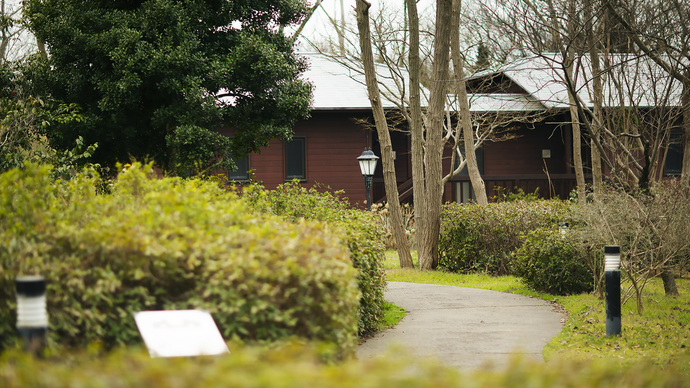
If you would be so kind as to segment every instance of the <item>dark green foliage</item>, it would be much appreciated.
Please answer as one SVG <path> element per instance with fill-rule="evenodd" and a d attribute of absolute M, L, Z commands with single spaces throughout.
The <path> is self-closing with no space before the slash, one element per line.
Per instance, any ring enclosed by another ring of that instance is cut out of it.
<path fill-rule="evenodd" d="M 12 170 L 0 177 L 0 346 L 8 346 L 16 337 L 13 280 L 17 274 L 42 273 L 46 278 L 51 342 L 69 346 L 80 346 L 99 341 L 107 347 L 141 341 L 132 317 L 133 312 L 145 310 L 198 308 L 210 311 L 225 338 L 272 341 L 292 336 L 335 343 L 342 352 L 350 350 L 356 341 L 358 300 L 357 273 L 352 267 L 348 250 L 341 238 L 329 224 L 314 222 L 288 223 L 278 217 L 250 211 L 245 201 L 225 192 L 214 183 L 195 180 L 153 179 L 152 168 L 136 165 L 125 168 L 111 187 L 112 195 L 97 195 L 94 188 L 95 178 L 82 174 L 69 181 L 52 182 L 48 167 L 27 164 L 25 171 Z"/>
<path fill-rule="evenodd" d="M 207 175 L 208 161 L 212 161 L 227 153 L 230 143 L 230 138 L 223 136 L 218 136 L 216 133 L 205 128 L 192 125 L 182 125 L 174 129 L 172 133 L 166 136 L 166 141 L 171 150 L 171 168 L 176 175 L 181 176 L 186 176 Z M 224 170 L 234 170 L 236 167 L 233 161 L 227 158 L 222 158 L 223 162 L 213 167 Z"/>
<path fill-rule="evenodd" d="M 158 165 L 169 171 L 202 172 L 214 167 L 226 168 L 231 166 L 222 162 L 230 150 L 215 131 L 222 123 L 239 131 L 233 138 L 233 154 L 241 157 L 266 145 L 271 138 L 289 138 L 295 120 L 308 116 L 311 88 L 309 83 L 298 78 L 307 66 L 293 53 L 293 40 L 283 34 L 281 27 L 299 22 L 307 11 L 303 0 L 266 1 L 185 0 L 105 1 L 58 0 L 29 0 L 23 5 L 29 28 L 48 48 L 50 59 L 36 62 L 25 71 L 37 95 L 48 96 L 65 103 L 76 103 L 83 109 L 85 120 L 76 124 L 50 123 L 47 133 L 52 145 L 61 150 L 71 148 L 77 136 L 82 136 L 86 144 L 98 143 L 100 147 L 93 157 L 93 161 L 112 168 L 116 162 L 153 159 Z"/>
<path fill-rule="evenodd" d="M 250 186 L 245 191 L 245 195 L 256 209 L 278 215 L 289 221 L 298 223 L 304 220 L 315 220 L 328 222 L 340 229 L 345 236 L 354 267 L 359 271 L 359 287 L 362 294 L 360 305 L 359 332 L 361 336 L 377 331 L 384 314 L 383 310 L 385 302 L 383 294 L 386 282 L 383 264 L 385 249 L 383 245 L 383 230 L 379 228 L 372 213 L 351 209 L 347 200 L 327 191 L 319 192 L 314 188 L 308 190 L 295 183 L 287 183 L 271 191 L 266 191 L 258 186 Z"/>
<path fill-rule="evenodd" d="M 488 69 L 491 65 L 491 54 L 488 47 L 484 42 L 480 42 L 477 48 L 477 58 L 476 63 L 473 70 L 476 72 Z"/>
<path fill-rule="evenodd" d="M 534 229 L 557 225 L 568 220 L 568 205 L 560 201 L 545 201 L 518 201 L 499 203 L 492 203 L 485 206 L 453 204 L 445 206 L 441 216 L 441 230 L 439 244 L 439 266 L 449 271 L 462 273 L 479 272 L 495 275 L 505 275 L 510 273 L 509 263 L 515 250 L 521 246 L 526 233 Z"/>
<path fill-rule="evenodd" d="M 51 124 L 74 125 L 84 120 L 77 105 L 59 103 L 51 98 L 37 98 L 31 95 L 29 91 L 32 80 L 24 76 L 23 70 L 31 65 L 24 63 L 1 62 L 0 67 L 0 173 L 16 168 L 23 168 L 26 162 L 52 165 L 54 169 L 51 175 L 65 179 L 86 164 L 86 159 L 90 157 L 99 146 L 95 144 L 85 145 L 82 137 L 78 137 L 64 150 L 55 150 L 49 144 L 45 136 L 46 130 Z M 98 164 L 91 167 L 99 168 Z"/>
<path fill-rule="evenodd" d="M 550 228 L 538 229 L 530 232 L 521 248 L 516 251 L 515 259 L 510 263 L 514 274 L 522 279 L 528 287 L 538 291 L 559 295 L 565 295 L 589 292 L 593 290 L 593 275 L 591 269 L 586 265 L 585 255 L 576 240 L 572 238 L 570 234 L 562 234 L 554 227 Z"/>

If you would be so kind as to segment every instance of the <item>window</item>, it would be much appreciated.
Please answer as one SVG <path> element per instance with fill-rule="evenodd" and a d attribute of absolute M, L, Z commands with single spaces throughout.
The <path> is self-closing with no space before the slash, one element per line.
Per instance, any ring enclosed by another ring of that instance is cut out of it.
<path fill-rule="evenodd" d="M 233 171 L 228 171 L 228 180 L 233 181 L 231 180 L 238 181 L 245 181 L 249 179 L 248 173 L 249 169 L 249 165 L 248 156 L 241 158 L 234 158 L 232 154 L 230 154 L 229 157 L 234 160 L 235 165 L 237 166 L 237 170 Z"/>
<path fill-rule="evenodd" d="M 461 203 L 468 203 L 472 201 L 476 201 L 476 197 L 474 190 L 470 181 L 464 181 L 460 182 L 456 182 L 456 202 Z M 475 150 L 478 168 L 481 175 L 484 175 L 484 154 L 483 147 L 480 147 Z M 467 165 L 458 173 L 458 176 L 469 176 Z M 461 151 L 464 151 L 464 146 L 460 144 Z M 456 162 L 459 166 L 459 161 L 457 158 Z"/>
<path fill-rule="evenodd" d="M 285 179 L 288 181 L 295 179 L 306 180 L 306 163 L 305 148 L 306 139 L 303 137 L 293 137 L 292 141 L 285 143 Z"/>
<path fill-rule="evenodd" d="M 470 181 L 465 181 L 461 182 L 456 182 L 456 203 L 470 203 L 470 201 L 476 202 L 476 196 L 474 190 Z"/>
<path fill-rule="evenodd" d="M 240 158 L 235 157 L 231 151 L 228 155 L 229 158 L 233 160 L 237 168 L 235 171 L 228 171 L 227 176 L 229 181 L 245 181 L 249 180 L 249 173 L 248 175 L 249 167 L 249 157 L 247 156 Z"/>
<path fill-rule="evenodd" d="M 673 176 L 680 175 L 682 171 L 682 163 L 683 155 L 682 148 L 683 144 L 682 142 L 683 138 L 682 134 L 678 133 L 674 133 L 670 135 L 669 140 L 668 149 L 665 162 L 664 170 L 664 174 L 668 176 Z"/>
<path fill-rule="evenodd" d="M 483 147 L 479 146 L 475 151 L 479 172 L 482 176 L 484 173 L 484 154 Z M 457 174 L 461 176 L 465 176 L 469 175 L 468 172 L 467 165 L 465 165 L 461 172 Z M 461 145 L 459 146 L 462 147 L 461 151 L 464 157 L 464 147 L 465 146 Z M 458 164 L 459 164 L 459 160 L 457 158 L 456 160 Z"/>

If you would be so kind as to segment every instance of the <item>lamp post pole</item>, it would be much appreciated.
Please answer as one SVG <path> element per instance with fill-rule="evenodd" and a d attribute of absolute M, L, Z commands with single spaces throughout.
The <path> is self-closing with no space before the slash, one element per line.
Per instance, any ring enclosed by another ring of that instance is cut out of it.
<path fill-rule="evenodd" d="M 366 193 L 367 211 L 371 211 L 371 188 L 373 175 L 364 175 L 364 179 L 365 183 Z"/>
<path fill-rule="evenodd" d="M 365 150 L 358 158 L 357 157 L 360 166 L 361 172 L 364 178 L 365 183 L 366 195 L 367 211 L 371 211 L 371 191 L 372 181 L 373 177 L 379 157 L 374 154 L 371 150 Z"/>

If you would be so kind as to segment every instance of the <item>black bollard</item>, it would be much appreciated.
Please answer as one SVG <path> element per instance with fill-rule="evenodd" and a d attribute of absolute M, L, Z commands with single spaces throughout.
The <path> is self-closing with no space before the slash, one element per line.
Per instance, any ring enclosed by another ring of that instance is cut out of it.
<path fill-rule="evenodd" d="M 606 246 L 604 251 L 605 259 L 605 280 L 606 302 L 606 335 L 621 335 L 621 303 L 620 280 L 620 246 Z"/>
<path fill-rule="evenodd" d="M 17 326 L 18 332 L 24 343 L 25 351 L 38 355 L 45 346 L 46 342 L 46 335 L 48 324 L 48 318 L 46 310 L 46 284 L 45 279 L 41 276 L 18 276 L 15 281 L 16 287 L 17 309 Z"/>

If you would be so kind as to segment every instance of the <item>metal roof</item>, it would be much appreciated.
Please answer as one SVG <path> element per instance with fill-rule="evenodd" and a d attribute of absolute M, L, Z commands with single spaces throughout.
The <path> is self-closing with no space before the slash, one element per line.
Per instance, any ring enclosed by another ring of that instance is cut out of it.
<path fill-rule="evenodd" d="M 348 58 L 318 53 L 298 53 L 305 58 L 310 67 L 299 77 L 313 84 L 313 97 L 311 109 L 316 110 L 371 110 L 371 106 L 361 63 Z M 383 108 L 388 109 L 400 108 L 408 105 L 408 73 L 405 69 L 376 63 L 377 76 Z M 231 96 L 224 96 L 217 99 L 219 104 L 234 105 L 236 99 Z M 228 90 L 222 89 L 216 94 L 221 95 Z"/>
<path fill-rule="evenodd" d="M 301 77 L 314 84 L 312 110 L 370 110 L 371 106 L 365 82 L 365 78 L 361 64 L 350 59 L 316 53 L 300 53 L 301 56 L 306 57 L 310 67 Z M 383 108 L 397 108 L 403 104 L 407 105 L 406 101 L 400 99 L 400 91 L 404 89 L 408 76 L 404 69 L 395 68 L 391 70 L 387 65 L 376 64 L 377 78 L 382 97 Z"/>
<path fill-rule="evenodd" d="M 605 58 L 601 58 L 602 68 L 609 68 L 602 76 L 602 81 L 604 98 L 603 105 L 608 107 L 631 106 L 642 107 L 669 106 L 681 106 L 682 85 L 670 76 L 650 58 L 634 56 L 630 54 L 610 54 Z M 548 108 L 565 109 L 570 107 L 564 74 L 565 75 L 560 54 L 543 54 L 536 56 L 520 59 L 500 69 L 493 71 L 487 71 L 474 75 L 469 79 L 476 79 L 503 74 Z M 579 96 L 586 105 L 593 107 L 591 60 L 590 55 L 585 55 L 575 60 L 574 71 L 577 91 Z M 609 62 L 608 66 L 604 66 L 605 60 Z"/>
<path fill-rule="evenodd" d="M 526 93 L 491 93 L 487 94 L 475 93 L 469 93 L 468 97 L 470 108 L 470 112 L 480 113 L 487 112 L 508 112 L 537 111 L 544 110 L 545 106 L 532 96 Z M 457 104 L 455 103 L 451 104 L 451 109 L 456 109 Z"/>

